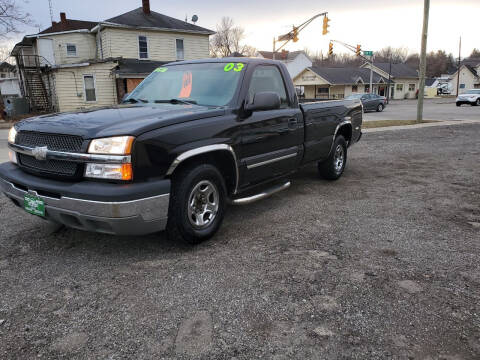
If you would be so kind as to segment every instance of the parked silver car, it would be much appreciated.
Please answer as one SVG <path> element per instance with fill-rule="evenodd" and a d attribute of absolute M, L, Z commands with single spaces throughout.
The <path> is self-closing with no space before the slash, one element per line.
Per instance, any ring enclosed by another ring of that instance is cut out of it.
<path fill-rule="evenodd" d="M 363 106 L 364 111 L 373 111 L 382 112 L 386 106 L 386 98 L 382 96 L 376 94 L 362 93 L 357 94 L 353 94 L 346 97 L 345 99 L 350 100 L 360 100 Z"/>

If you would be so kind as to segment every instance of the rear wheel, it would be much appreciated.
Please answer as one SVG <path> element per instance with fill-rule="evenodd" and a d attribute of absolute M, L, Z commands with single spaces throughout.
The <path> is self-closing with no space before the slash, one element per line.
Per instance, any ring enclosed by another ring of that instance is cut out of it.
<path fill-rule="evenodd" d="M 480 106 L 480 98 L 478 98 L 475 103 L 476 106 Z"/>
<path fill-rule="evenodd" d="M 379 104 L 377 107 L 377 112 L 382 112 L 384 108 L 384 105 L 383 104 Z"/>
<path fill-rule="evenodd" d="M 207 164 L 203 165 L 193 165 L 185 168 L 175 175 L 173 180 L 167 227 L 167 232 L 170 239 L 181 240 L 191 244 L 197 244 L 212 237 L 217 231 L 222 223 L 226 207 L 226 188 L 224 180 L 218 169 L 212 165 Z"/>
<path fill-rule="evenodd" d="M 324 178 L 328 180 L 336 180 L 341 177 L 344 171 L 346 165 L 347 157 L 347 147 L 346 142 L 343 136 L 337 136 L 334 142 L 332 151 L 329 156 L 325 161 L 318 164 L 318 168 L 320 175 Z"/>

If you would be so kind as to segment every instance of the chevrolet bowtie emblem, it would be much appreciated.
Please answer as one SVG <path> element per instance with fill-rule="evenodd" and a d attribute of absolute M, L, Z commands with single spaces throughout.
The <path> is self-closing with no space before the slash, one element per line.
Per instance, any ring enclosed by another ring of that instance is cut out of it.
<path fill-rule="evenodd" d="M 48 149 L 45 145 L 45 147 L 35 147 L 32 151 L 32 155 L 38 160 L 46 160 L 47 158 L 47 153 Z"/>

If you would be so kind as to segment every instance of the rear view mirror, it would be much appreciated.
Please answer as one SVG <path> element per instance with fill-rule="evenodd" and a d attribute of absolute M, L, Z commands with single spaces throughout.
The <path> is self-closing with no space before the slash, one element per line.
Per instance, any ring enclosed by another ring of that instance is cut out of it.
<path fill-rule="evenodd" d="M 259 92 L 254 95 L 253 102 L 245 106 L 245 109 L 249 111 L 262 111 L 279 109 L 281 104 L 280 97 L 277 92 Z"/>

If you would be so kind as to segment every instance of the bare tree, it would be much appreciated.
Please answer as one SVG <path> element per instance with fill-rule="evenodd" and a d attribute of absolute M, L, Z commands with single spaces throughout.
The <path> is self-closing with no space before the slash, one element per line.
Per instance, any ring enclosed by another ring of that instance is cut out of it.
<path fill-rule="evenodd" d="M 476 48 L 475 47 L 472 51 L 471 56 L 470 54 L 470 58 L 480 58 L 480 50 L 479 50 Z"/>
<path fill-rule="evenodd" d="M 9 63 L 14 64 L 14 60 L 12 56 L 11 58 L 10 55 L 12 48 L 13 47 L 6 43 L 0 43 L 0 63 L 5 62 Z"/>
<path fill-rule="evenodd" d="M 7 38 L 9 34 L 15 34 L 20 32 L 19 26 L 25 25 L 34 26 L 33 21 L 30 14 L 24 11 L 18 3 L 22 1 L 14 0 L 0 0 L 0 38 Z"/>
<path fill-rule="evenodd" d="M 375 61 L 378 62 L 389 62 L 391 57 L 393 63 L 404 63 L 406 60 L 408 56 L 408 50 L 405 48 L 399 47 L 401 48 L 392 48 L 391 45 L 380 50 L 375 52 Z"/>
<path fill-rule="evenodd" d="M 217 32 L 212 37 L 210 41 L 210 51 L 212 57 L 227 57 L 233 55 L 231 54 L 246 56 L 253 56 L 256 50 L 252 47 L 243 43 L 244 36 L 244 29 L 239 26 L 235 26 L 233 19 L 227 17 L 223 17 L 220 24 L 217 25 Z"/>

